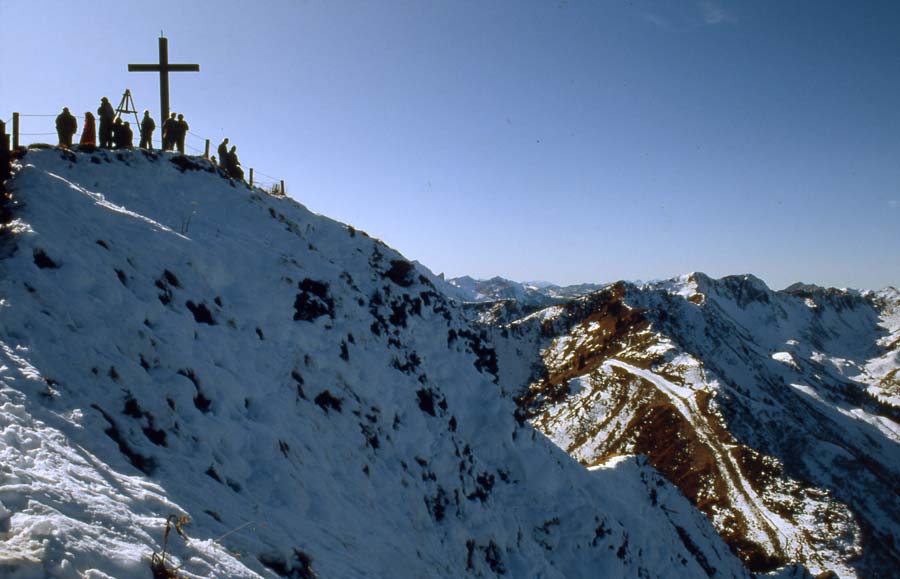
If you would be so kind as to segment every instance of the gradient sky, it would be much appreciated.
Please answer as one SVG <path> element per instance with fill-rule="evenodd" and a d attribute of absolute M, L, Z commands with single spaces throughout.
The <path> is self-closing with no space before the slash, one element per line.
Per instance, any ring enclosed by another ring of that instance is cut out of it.
<path fill-rule="evenodd" d="M 217 142 L 229 135 L 244 166 L 286 181 L 289 194 L 313 210 L 365 230 L 439 273 L 572 283 L 661 278 L 699 270 L 714 276 L 752 272 L 777 289 L 796 281 L 859 288 L 900 287 L 900 1 L 747 1 L 323 0 L 251 2 L 0 0 L 4 55 L 0 86 L 0 117 L 7 121 L 13 112 L 55 114 L 65 105 L 77 114 L 95 110 L 104 94 L 116 105 L 128 86 L 138 107 L 159 116 L 158 74 L 127 72 L 127 64 L 156 62 L 159 31 L 168 37 L 171 62 L 201 64 L 201 73 L 172 73 L 171 110 L 184 113 L 194 134 Z M 53 132 L 52 117 L 23 117 L 22 132 Z M 202 148 L 203 140 L 189 136 L 187 145 Z M 22 140 L 51 141 L 56 137 L 33 136 Z"/>

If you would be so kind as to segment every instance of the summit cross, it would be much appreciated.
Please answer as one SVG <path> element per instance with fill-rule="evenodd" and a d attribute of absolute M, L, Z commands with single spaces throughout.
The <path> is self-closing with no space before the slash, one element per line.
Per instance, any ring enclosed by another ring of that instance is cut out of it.
<path fill-rule="evenodd" d="M 128 64 L 128 72 L 159 72 L 160 76 L 160 119 L 163 123 L 169 116 L 169 93 L 168 72 L 199 72 L 200 68 L 199 64 L 169 64 L 168 57 L 167 38 L 161 36 L 159 39 L 159 64 Z"/>

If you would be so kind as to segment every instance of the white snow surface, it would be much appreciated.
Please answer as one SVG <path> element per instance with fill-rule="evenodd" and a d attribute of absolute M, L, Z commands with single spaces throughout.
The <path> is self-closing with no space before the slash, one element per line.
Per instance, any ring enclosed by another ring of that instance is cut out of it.
<path fill-rule="evenodd" d="M 312 213 L 290 199 L 272 197 L 221 177 L 205 161 L 164 154 L 32 150 L 20 162 L 11 185 L 15 220 L 3 230 L 0 262 L 0 578 L 150 578 L 149 556 L 161 552 L 166 516 L 188 515 L 187 540 L 172 532 L 167 543 L 171 565 L 188 578 L 363 577 L 750 577 L 703 516 L 641 459 L 631 457 L 589 472 L 531 428 L 516 423 L 512 402 L 499 391 L 477 335 L 456 306 L 415 273 L 398 253 L 352 228 Z"/>

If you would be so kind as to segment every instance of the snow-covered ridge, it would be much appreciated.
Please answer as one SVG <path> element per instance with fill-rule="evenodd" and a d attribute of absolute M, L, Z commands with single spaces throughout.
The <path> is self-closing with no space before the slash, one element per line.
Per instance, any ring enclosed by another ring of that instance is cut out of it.
<path fill-rule="evenodd" d="M 519 393 L 520 411 L 567 452 L 587 465 L 604 463 L 612 456 L 641 452 L 709 516 L 724 537 L 753 570 L 764 571 L 794 560 L 805 563 L 813 573 L 832 571 L 843 577 L 889 576 L 900 564 L 900 514 L 896 483 L 900 470 L 900 400 L 897 396 L 899 292 L 891 288 L 876 292 L 793 286 L 777 293 L 751 274 L 714 279 L 698 272 L 670 280 L 637 285 L 621 282 L 596 293 L 498 325 L 500 370 L 510 369 L 513 352 L 526 352 L 536 360 L 529 390 Z M 510 374 L 502 383 L 520 384 L 523 376 Z"/>
<path fill-rule="evenodd" d="M 514 420 L 515 405 L 503 392 L 497 355 L 484 331 L 472 326 L 461 311 L 398 253 L 350 227 L 312 213 L 290 199 L 272 197 L 221 177 L 206 161 L 165 153 L 39 150 L 21 159 L 11 182 L 13 220 L 0 235 L 0 576 L 7 578 L 151 578 L 150 556 L 161 551 L 167 516 L 190 516 L 185 538 L 169 533 L 167 564 L 183 577 L 585 577 L 589 576 L 750 577 L 703 516 L 641 458 L 628 458 L 589 472 L 531 428 Z"/>

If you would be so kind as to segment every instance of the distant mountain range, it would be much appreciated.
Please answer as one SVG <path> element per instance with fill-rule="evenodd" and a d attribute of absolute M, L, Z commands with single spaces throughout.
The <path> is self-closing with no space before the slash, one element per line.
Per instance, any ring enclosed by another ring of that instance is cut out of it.
<path fill-rule="evenodd" d="M 603 288 L 605 285 L 589 283 L 566 286 L 561 286 L 548 282 L 518 282 L 499 277 L 484 280 L 480 280 L 467 276 L 446 279 L 443 275 L 436 275 L 421 263 L 414 262 L 423 275 L 427 277 L 446 295 L 461 302 L 489 302 L 505 300 L 514 300 L 524 307 L 543 307 L 563 302 Z"/>

